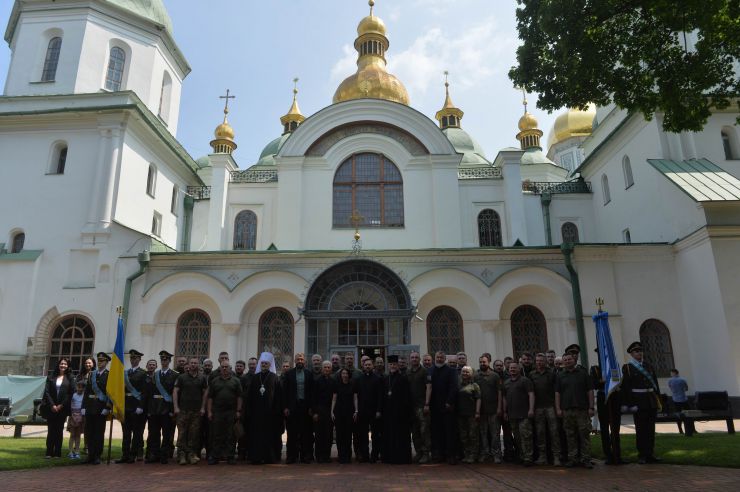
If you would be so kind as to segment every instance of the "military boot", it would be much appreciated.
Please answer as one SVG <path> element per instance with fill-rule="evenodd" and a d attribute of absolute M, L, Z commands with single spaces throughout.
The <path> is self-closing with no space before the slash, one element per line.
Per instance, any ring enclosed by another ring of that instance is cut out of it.
<path fill-rule="evenodd" d="M 181 452 L 179 453 L 178 454 L 178 464 L 180 465 L 184 465 L 188 464 L 188 461 L 186 457 L 185 453 Z"/>
<path fill-rule="evenodd" d="M 189 463 L 193 465 L 197 464 L 200 460 L 200 458 L 194 453 L 189 455 Z"/>

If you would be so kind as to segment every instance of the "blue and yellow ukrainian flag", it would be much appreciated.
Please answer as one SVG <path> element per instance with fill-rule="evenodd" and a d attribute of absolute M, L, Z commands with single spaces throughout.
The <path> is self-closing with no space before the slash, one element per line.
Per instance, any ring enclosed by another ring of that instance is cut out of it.
<path fill-rule="evenodd" d="M 599 363 L 605 384 L 604 390 L 607 399 L 618 389 L 621 384 L 622 375 L 620 366 L 616 356 L 608 320 L 608 312 L 599 310 L 597 314 L 592 317 L 595 324 L 599 359 Z"/>
<path fill-rule="evenodd" d="M 119 314 L 116 341 L 106 386 L 106 392 L 113 405 L 112 415 L 121 422 L 124 422 L 125 408 L 125 393 L 124 370 L 124 331 L 122 314 Z"/>

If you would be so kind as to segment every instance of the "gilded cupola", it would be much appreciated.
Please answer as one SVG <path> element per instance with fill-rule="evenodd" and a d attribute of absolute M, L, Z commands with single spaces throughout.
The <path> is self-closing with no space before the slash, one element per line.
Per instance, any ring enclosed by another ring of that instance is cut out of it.
<path fill-rule="evenodd" d="M 288 113 L 281 117 L 280 121 L 283 126 L 283 134 L 287 134 L 293 131 L 305 120 L 305 116 L 300 111 L 297 101 L 297 97 L 298 91 L 297 86 L 298 78 L 294 78 L 293 101 Z"/>
<path fill-rule="evenodd" d="M 520 142 L 522 151 L 531 148 L 541 148 L 540 140 L 544 133 L 538 128 L 538 121 L 532 114 L 527 111 L 527 105 L 526 94 L 524 94 L 523 104 L 524 106 L 524 114 L 519 120 L 518 124 L 519 132 L 516 137 Z"/>
<path fill-rule="evenodd" d="M 230 98 L 234 100 L 235 96 L 231 95 L 229 90 L 227 90 L 226 95 L 219 97 L 225 99 L 225 106 L 223 112 L 224 113 L 223 122 L 217 126 L 214 132 L 214 138 L 210 143 L 211 146 L 215 154 L 230 154 L 238 147 L 234 140 L 235 132 L 229 123 L 227 117 L 229 111 L 228 107 Z"/>
<path fill-rule="evenodd" d="M 361 20 L 357 28 L 358 36 L 355 41 L 354 46 L 358 53 L 357 68 L 356 73 L 346 78 L 338 87 L 333 98 L 334 103 L 355 99 L 368 98 L 383 99 L 409 105 L 409 98 L 406 88 L 395 76 L 387 72 L 385 54 L 389 47 L 385 24 L 380 18 L 374 15 L 374 0 L 369 0 L 370 14 Z"/>
<path fill-rule="evenodd" d="M 445 78 L 445 99 L 443 107 L 436 113 L 435 118 L 439 121 L 440 127 L 443 130 L 450 127 L 460 127 L 460 121 L 464 115 L 463 111 L 456 107 L 451 100 L 449 92 L 449 86 L 448 77 L 449 73 L 446 71 L 444 72 Z"/>

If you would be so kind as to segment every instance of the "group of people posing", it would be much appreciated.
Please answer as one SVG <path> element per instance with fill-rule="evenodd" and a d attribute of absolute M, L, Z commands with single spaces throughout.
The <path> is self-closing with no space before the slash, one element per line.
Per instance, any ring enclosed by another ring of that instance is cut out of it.
<path fill-rule="evenodd" d="M 272 353 L 264 352 L 257 358 L 232 364 L 226 351 L 219 355 L 217 367 L 208 359 L 177 357 L 175 369 L 170 367 L 173 355 L 164 350 L 159 353 L 159 362 L 150 359 L 142 370 L 140 351 L 129 350 L 131 367 L 125 370 L 126 401 L 121 462 L 168 463 L 174 456 L 180 465 L 199 463 L 204 451 L 210 465 L 248 460 L 254 465 L 282 462 L 282 434 L 287 430 L 286 463 L 330 463 L 332 444 L 336 443 L 338 463 L 351 463 L 353 452 L 357 462 L 430 463 L 518 462 L 526 466 L 547 464 L 592 468 L 590 448 L 591 419 L 597 406 L 607 464 L 622 464 L 619 445 L 619 424 L 623 411 L 634 413 L 640 463 L 657 461 L 653 454 L 657 388 L 657 379 L 651 368 L 642 362 L 642 346 L 637 341 L 629 346 L 630 360 L 623 368 L 623 381 L 619 394 L 606 399 L 598 365 L 588 371 L 578 364 L 579 345 L 570 345 L 560 358 L 552 351 L 536 354 L 522 353 L 519 359 L 493 360 L 487 352 L 479 357 L 477 371 L 469 365 L 466 354 L 410 354 L 408 359 L 395 355 L 374 359 L 364 356 L 356 368 L 353 352 L 332 355 L 329 361 L 315 354 L 308 365 L 304 354 L 295 354 L 293 365 L 285 361 L 279 375 Z M 74 381 L 68 374 L 68 361 L 61 359 L 54 374 L 48 378 L 44 401 L 48 420 L 47 457 L 60 456 L 65 419 L 70 430 L 70 457 L 79 457 L 79 431 L 84 427 L 89 463 L 99 464 L 111 402 L 105 392 L 110 356 L 98 352 L 96 369 L 91 358 L 86 361 L 87 371 Z M 144 450 L 144 429 L 149 433 Z"/>

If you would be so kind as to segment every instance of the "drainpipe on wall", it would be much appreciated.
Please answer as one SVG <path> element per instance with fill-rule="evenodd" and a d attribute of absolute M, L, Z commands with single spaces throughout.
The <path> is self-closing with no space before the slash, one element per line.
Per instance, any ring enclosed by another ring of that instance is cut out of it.
<path fill-rule="evenodd" d="M 150 252 L 145 250 L 138 254 L 139 270 L 133 274 L 126 278 L 123 303 L 123 314 L 122 314 L 124 329 L 124 335 L 126 332 L 128 315 L 129 313 L 129 307 L 132 285 L 133 281 L 145 273 L 150 261 Z"/>
<path fill-rule="evenodd" d="M 580 354 L 582 367 L 589 368 L 588 361 L 588 351 L 586 345 L 585 331 L 583 319 L 583 313 L 579 280 L 578 274 L 573 265 L 571 256 L 574 250 L 574 243 L 561 243 L 561 252 L 563 253 L 565 265 L 570 274 L 577 331 L 578 343 L 581 348 Z"/>
<path fill-rule="evenodd" d="M 192 222 L 192 217 L 194 205 L 194 198 L 191 196 L 186 194 L 184 200 L 184 209 L 183 228 L 180 251 L 189 251 L 190 249 L 191 232 Z"/>
<path fill-rule="evenodd" d="M 547 247 L 552 245 L 551 229 L 550 218 L 550 212 L 549 208 L 552 198 L 550 192 L 545 191 L 541 195 L 541 202 L 543 214 L 543 218 L 545 230 L 545 237 Z"/>

